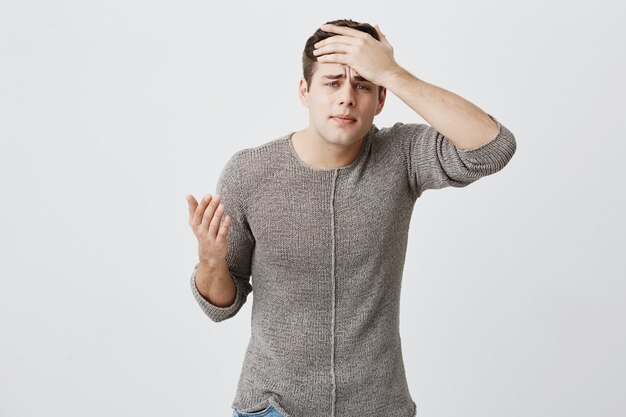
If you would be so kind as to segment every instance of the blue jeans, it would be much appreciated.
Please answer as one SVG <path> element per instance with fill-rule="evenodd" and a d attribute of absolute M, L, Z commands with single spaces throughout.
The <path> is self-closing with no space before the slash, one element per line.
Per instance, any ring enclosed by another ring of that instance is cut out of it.
<path fill-rule="evenodd" d="M 237 410 L 233 410 L 232 417 L 284 417 L 279 411 L 275 409 L 273 405 L 270 404 L 263 410 L 246 413 Z"/>

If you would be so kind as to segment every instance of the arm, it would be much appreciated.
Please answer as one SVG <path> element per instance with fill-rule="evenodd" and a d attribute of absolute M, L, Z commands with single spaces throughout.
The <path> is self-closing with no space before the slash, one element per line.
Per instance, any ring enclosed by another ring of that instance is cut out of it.
<path fill-rule="evenodd" d="M 397 64 L 394 69 L 387 72 L 382 85 L 390 90 L 424 119 L 431 126 L 449 140 L 460 150 L 474 149 L 486 144 L 495 139 L 500 132 L 499 125 L 485 112 L 469 101 L 449 91 L 426 82 L 417 78 Z"/>
<path fill-rule="evenodd" d="M 192 293 L 201 308 L 210 319 L 217 322 L 227 319 L 235 315 L 246 301 L 248 294 L 253 290 L 250 283 L 252 254 L 254 249 L 255 241 L 246 219 L 245 210 L 245 205 L 239 184 L 237 161 L 237 153 L 229 160 L 222 171 L 217 183 L 216 194 L 221 196 L 221 202 L 224 206 L 226 212 L 231 218 L 231 224 L 227 234 L 228 247 L 225 263 L 206 267 L 199 262 L 195 266 L 191 278 L 191 287 Z M 210 274 L 212 279 L 209 285 L 208 278 Z M 234 284 L 234 292 L 231 284 Z"/>
<path fill-rule="evenodd" d="M 517 145 L 513 133 L 492 116 L 465 99 L 453 93 L 418 79 L 399 66 L 394 66 L 395 70 L 389 71 L 384 79 L 384 85 L 426 120 L 431 125 L 396 123 L 393 128 L 396 134 L 405 138 L 405 152 L 408 156 L 408 167 L 409 179 L 414 199 L 427 189 L 440 189 L 448 186 L 463 187 L 483 177 L 499 171 L 505 166 L 515 153 Z"/>
<path fill-rule="evenodd" d="M 407 124 L 397 122 L 390 130 L 390 134 L 401 143 L 403 150 L 411 192 L 414 199 L 418 198 L 427 189 L 438 189 L 450 186 L 455 187 L 464 187 L 481 178 L 499 171 L 509 162 L 516 150 L 516 141 L 511 131 L 503 125 L 492 115 L 488 114 L 489 119 L 498 125 L 500 131 L 493 140 L 476 148 L 470 149 L 459 149 L 449 140 L 434 128 L 426 124 L 411 123 Z"/>

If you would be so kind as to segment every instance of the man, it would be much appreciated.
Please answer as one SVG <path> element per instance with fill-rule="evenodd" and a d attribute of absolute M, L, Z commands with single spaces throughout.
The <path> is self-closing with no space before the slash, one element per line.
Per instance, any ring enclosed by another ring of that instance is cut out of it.
<path fill-rule="evenodd" d="M 309 112 L 309 126 L 259 146 L 242 150 L 232 156 L 219 177 L 215 198 L 209 195 L 199 202 L 189 195 L 189 222 L 199 242 L 199 258 L 191 277 L 191 291 L 204 312 L 216 322 L 235 316 L 254 287 L 251 334 L 233 407 L 236 416 L 263 410 L 287 417 L 415 416 L 417 411 L 407 386 L 399 334 L 399 299 L 409 225 L 414 204 L 425 190 L 451 186 L 460 188 L 502 169 L 514 155 L 517 145 L 513 134 L 495 118 L 459 96 L 414 77 L 394 60 L 392 47 L 378 27 L 349 20 L 336 20 L 322 26 L 307 42 L 303 56 L 303 76 L 299 89 L 300 99 Z M 430 124 L 397 124 L 379 130 L 371 121 L 383 108 L 387 90 L 391 90 Z"/>

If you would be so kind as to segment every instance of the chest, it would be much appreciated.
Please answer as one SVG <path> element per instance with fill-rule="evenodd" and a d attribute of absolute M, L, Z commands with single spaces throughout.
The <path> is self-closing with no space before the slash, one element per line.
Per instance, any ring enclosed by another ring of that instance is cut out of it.
<path fill-rule="evenodd" d="M 410 219 L 412 203 L 402 178 L 394 176 L 345 174 L 328 171 L 327 175 L 321 175 L 317 177 L 275 176 L 257 187 L 248 203 L 248 220 L 255 239 L 255 256 L 272 265 L 309 272 L 319 270 L 327 270 L 333 252 L 360 261 L 379 254 L 382 248 L 393 246 L 406 232 Z"/>

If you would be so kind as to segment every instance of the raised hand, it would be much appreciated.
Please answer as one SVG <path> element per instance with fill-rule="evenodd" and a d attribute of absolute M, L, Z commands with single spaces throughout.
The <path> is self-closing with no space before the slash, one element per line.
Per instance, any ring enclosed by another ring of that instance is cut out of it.
<path fill-rule="evenodd" d="M 198 241 L 199 262 L 207 266 L 211 266 L 221 264 L 225 260 L 228 248 L 227 236 L 229 228 L 231 224 L 231 217 L 227 214 L 221 222 L 224 211 L 224 206 L 220 203 L 221 197 L 220 195 L 213 196 L 208 194 L 198 203 L 192 194 L 185 196 L 189 206 L 189 224 L 193 231 Z"/>

